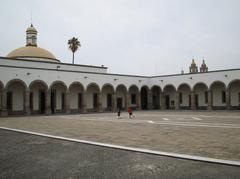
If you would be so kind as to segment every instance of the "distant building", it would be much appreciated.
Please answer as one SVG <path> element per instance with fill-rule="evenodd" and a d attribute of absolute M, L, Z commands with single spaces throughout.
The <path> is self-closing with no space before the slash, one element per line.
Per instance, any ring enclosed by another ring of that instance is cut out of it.
<path fill-rule="evenodd" d="M 189 109 L 193 110 L 200 109 L 240 109 L 240 69 L 230 69 L 214 71 L 209 71 L 204 61 L 199 71 L 204 73 L 198 73 L 198 68 L 193 58 L 190 68 L 190 73 L 175 74 L 158 76 L 144 76 L 115 74 L 107 73 L 107 67 L 99 66 L 81 65 L 62 63 L 52 53 L 45 49 L 38 47 L 37 42 L 37 30 L 31 25 L 26 32 L 26 46 L 14 50 L 5 57 L 0 57 L 0 108 L 1 116 L 14 115 L 52 114 L 57 113 L 81 113 L 94 112 L 115 111 L 119 107 L 126 110 L 129 105 L 137 110 L 158 109 L 164 110 L 167 109 Z"/>
<path fill-rule="evenodd" d="M 205 61 L 204 59 L 200 68 L 200 72 L 203 73 L 204 72 L 208 72 L 208 68 L 206 64 L 205 65 Z"/>
<path fill-rule="evenodd" d="M 190 67 L 189 68 L 189 73 L 197 73 L 198 72 L 198 68 L 196 64 L 194 59 L 192 59 L 192 62 Z"/>

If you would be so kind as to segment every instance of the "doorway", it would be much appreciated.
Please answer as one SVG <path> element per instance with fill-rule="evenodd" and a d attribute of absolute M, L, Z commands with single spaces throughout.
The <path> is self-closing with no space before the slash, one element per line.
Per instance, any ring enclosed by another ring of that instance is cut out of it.
<path fill-rule="evenodd" d="M 196 109 L 199 105 L 198 98 L 199 98 L 197 93 L 196 95 L 195 93 L 195 101 Z"/>
<path fill-rule="evenodd" d="M 166 109 L 170 109 L 170 96 L 168 95 L 166 95 Z"/>
<path fill-rule="evenodd" d="M 143 110 L 147 109 L 148 107 L 147 102 L 148 104 L 148 93 L 146 87 L 143 87 L 141 90 L 141 106 Z"/>
<path fill-rule="evenodd" d="M 93 96 L 93 106 L 94 110 L 97 110 L 98 104 L 98 98 L 97 100 L 98 96 L 97 93 L 94 93 Z"/>
<path fill-rule="evenodd" d="M 56 104 L 56 91 L 51 91 L 51 111 L 53 115 L 56 111 L 55 112 Z"/>
<path fill-rule="evenodd" d="M 123 102 L 122 104 L 122 98 L 117 98 L 117 110 L 118 108 L 122 109 L 123 105 L 122 106 Z"/>
<path fill-rule="evenodd" d="M 44 91 L 40 91 L 39 95 L 39 99 L 40 113 L 43 114 L 45 113 L 45 92 Z"/>
<path fill-rule="evenodd" d="M 112 105 L 112 95 L 111 94 L 107 94 L 107 110 L 111 111 Z"/>

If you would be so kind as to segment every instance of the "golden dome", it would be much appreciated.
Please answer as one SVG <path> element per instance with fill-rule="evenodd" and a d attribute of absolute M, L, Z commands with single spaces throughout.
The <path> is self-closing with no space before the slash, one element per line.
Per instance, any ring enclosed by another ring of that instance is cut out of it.
<path fill-rule="evenodd" d="M 34 46 L 28 46 L 24 47 L 18 48 L 14 50 L 7 55 L 7 57 L 12 58 L 24 58 L 29 59 L 29 58 L 33 60 L 35 59 L 39 59 L 45 61 L 50 61 L 59 62 L 53 54 L 47 50 Z"/>

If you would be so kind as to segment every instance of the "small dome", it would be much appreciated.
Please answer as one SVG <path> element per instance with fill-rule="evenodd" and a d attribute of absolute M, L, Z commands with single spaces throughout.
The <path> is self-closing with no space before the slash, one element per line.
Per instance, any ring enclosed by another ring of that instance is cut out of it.
<path fill-rule="evenodd" d="M 18 48 L 14 50 L 7 55 L 7 57 L 12 58 L 20 58 L 33 59 L 31 60 L 37 59 L 45 61 L 50 61 L 59 62 L 53 54 L 47 50 L 45 50 L 45 49 L 33 46 L 28 46 L 24 47 Z"/>
<path fill-rule="evenodd" d="M 37 30 L 33 27 L 32 23 L 31 26 L 27 28 L 26 32 L 33 32 L 37 33 Z"/>

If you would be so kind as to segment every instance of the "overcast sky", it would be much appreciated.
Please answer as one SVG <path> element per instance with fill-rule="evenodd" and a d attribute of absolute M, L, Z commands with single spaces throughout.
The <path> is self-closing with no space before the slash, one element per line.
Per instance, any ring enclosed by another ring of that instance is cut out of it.
<path fill-rule="evenodd" d="M 146 75 L 154 75 L 173 74 L 180 73 L 182 68 L 185 72 L 189 72 L 189 66 L 193 57 L 195 58 L 198 66 L 200 66 L 204 57 L 210 70 L 216 70 L 234 68 L 240 68 L 240 0 L 119 0 L 115 1 L 111 0 L 68 0 L 64 1 L 56 0 L 7 0 L 5 1 L 0 1 L 0 56 L 6 56 L 11 50 L 25 45 L 25 34 L 26 28 L 31 24 L 31 10 L 33 24 L 38 31 L 38 46 L 49 50 L 62 62 L 67 63 L 71 63 L 72 59 L 72 55 L 67 46 L 67 42 L 72 36 L 79 38 L 82 46 L 75 54 L 77 64 L 98 65 L 103 65 L 109 67 L 108 72 L 112 73 Z"/>

